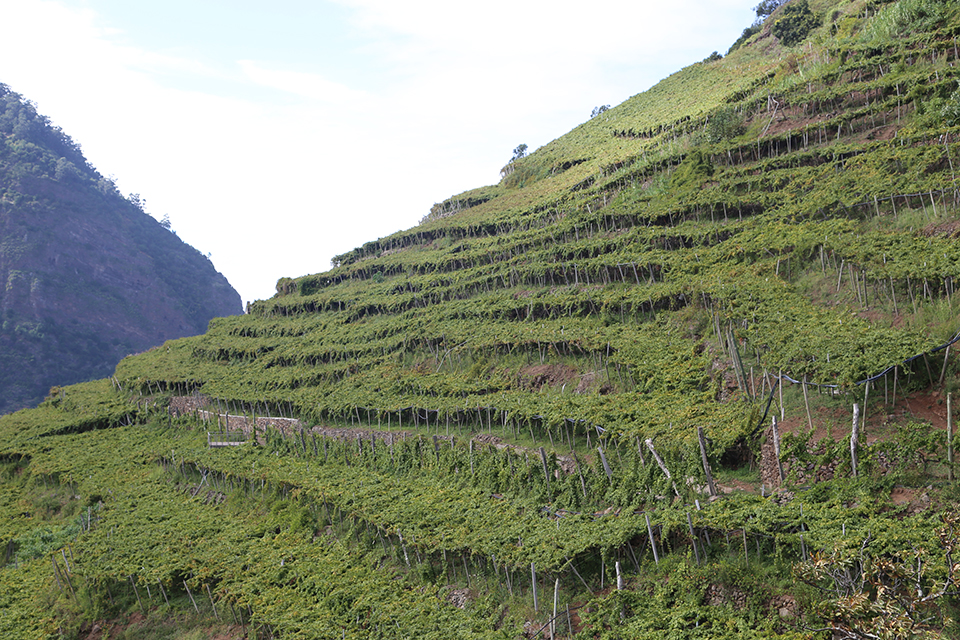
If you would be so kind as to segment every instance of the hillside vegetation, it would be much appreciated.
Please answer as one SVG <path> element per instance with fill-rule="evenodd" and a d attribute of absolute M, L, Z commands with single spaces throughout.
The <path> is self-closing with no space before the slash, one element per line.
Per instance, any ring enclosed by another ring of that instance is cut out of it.
<path fill-rule="evenodd" d="M 276 296 L 253 304 L 248 315 L 213 320 L 207 331 L 122 360 L 111 379 L 55 390 L 39 407 L 0 418 L 6 565 L 0 572 L 0 631 L 25 636 L 337 638 L 394 637 L 870 638 L 957 637 L 958 567 L 952 554 L 960 534 L 950 429 L 960 327 L 957 164 L 960 160 L 959 7 L 934 0 L 791 0 L 749 29 L 728 54 L 693 64 L 504 168 L 502 181 L 437 202 L 419 225 L 334 257 L 328 272 L 278 280 Z"/>
<path fill-rule="evenodd" d="M 111 374 L 120 359 L 173 338 L 203 333 L 210 318 L 241 313 L 240 297 L 206 257 L 144 212 L 140 196 L 122 197 L 111 180 L 104 178 L 87 161 L 78 145 L 21 96 L 0 83 L 0 414 L 40 403 L 51 386 L 97 379 Z"/>

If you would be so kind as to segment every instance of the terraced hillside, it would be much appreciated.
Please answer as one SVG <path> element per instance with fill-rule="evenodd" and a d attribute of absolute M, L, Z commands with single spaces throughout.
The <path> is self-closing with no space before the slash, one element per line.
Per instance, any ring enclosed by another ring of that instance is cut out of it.
<path fill-rule="evenodd" d="M 279 280 L 276 297 L 255 303 L 248 315 L 212 321 L 209 331 L 122 361 L 112 380 L 64 389 L 37 409 L 1 418 L 8 562 L 0 577 L 1 629 L 73 634 L 141 610 L 159 625 L 181 615 L 180 627 L 264 637 L 705 637 L 955 637 L 957 500 L 948 423 L 959 371 L 950 345 L 960 336 L 957 162 L 960 109 L 957 62 L 960 8 L 935 0 L 793 2 L 783 5 L 729 54 L 692 65 L 504 168 L 502 181 L 436 203 L 420 225 L 336 256 L 329 272 Z"/>

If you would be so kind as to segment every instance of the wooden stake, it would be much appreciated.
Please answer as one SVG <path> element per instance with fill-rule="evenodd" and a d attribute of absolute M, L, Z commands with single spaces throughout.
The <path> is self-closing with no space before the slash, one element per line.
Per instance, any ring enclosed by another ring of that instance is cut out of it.
<path fill-rule="evenodd" d="M 129 579 L 133 587 L 138 603 L 142 613 L 146 614 L 144 607 L 141 600 L 134 580 L 132 575 L 130 574 Z"/>
<path fill-rule="evenodd" d="M 946 346 L 944 361 L 942 368 L 941 373 L 939 380 L 939 386 L 943 387 L 947 368 L 948 361 L 951 345 Z"/>
<path fill-rule="evenodd" d="M 743 547 L 744 548 L 745 560 L 747 567 L 749 567 L 749 563 L 748 552 L 746 532 L 745 527 L 740 531 L 742 531 Z"/>
<path fill-rule="evenodd" d="M 861 417 L 861 430 L 865 431 L 865 426 L 868 408 L 867 401 L 868 401 L 871 382 L 867 381 L 865 384 L 864 400 L 862 416 Z"/>
<path fill-rule="evenodd" d="M 892 406 L 895 410 L 896 404 L 897 391 L 898 373 L 898 366 L 894 366 L 894 372 L 893 389 L 892 397 L 893 399 Z"/>
<path fill-rule="evenodd" d="M 785 411 L 783 397 L 783 376 L 782 369 L 780 369 L 778 377 L 779 397 L 780 408 L 781 416 L 781 420 L 785 420 Z"/>
<path fill-rule="evenodd" d="M 857 451 L 860 410 L 858 404 L 854 403 L 853 408 L 853 414 L 852 429 L 850 441 L 850 445 L 852 472 L 852 477 L 857 477 L 858 473 L 857 464 Z"/>
<path fill-rule="evenodd" d="M 536 577 L 535 564 L 531 562 L 531 571 L 532 589 L 534 605 L 534 612 L 537 613 L 538 611 L 538 601 L 537 582 Z"/>
<path fill-rule="evenodd" d="M 706 445 L 706 440 L 703 427 L 698 425 L 697 430 L 702 462 L 708 487 L 708 492 L 711 497 L 717 496 L 718 494 L 712 475 L 710 466 L 708 461 Z"/>
<path fill-rule="evenodd" d="M 53 574 L 58 585 L 58 587 L 61 592 L 63 591 L 62 584 L 60 583 L 59 574 L 57 563 L 54 555 L 52 553 L 51 558 L 53 566 Z"/>
<path fill-rule="evenodd" d="M 804 399 L 807 417 L 808 419 L 808 427 L 813 430 L 812 416 L 811 414 L 808 396 L 807 385 L 807 376 L 808 375 L 804 374 L 802 385 Z"/>
<path fill-rule="evenodd" d="M 589 586 L 581 575 L 576 569 L 572 562 L 567 558 L 566 558 L 569 567 L 573 573 L 580 581 L 582 583 L 589 593 L 593 593 Z"/>
<path fill-rule="evenodd" d="M 691 516 L 689 512 L 687 512 L 687 518 L 689 531 L 697 565 L 701 564 L 698 550 L 697 545 L 697 539 L 695 535 L 694 530 L 692 526 L 692 520 Z"/>
<path fill-rule="evenodd" d="M 218 613 L 209 585 L 205 583 L 204 587 L 205 586 L 213 611 L 218 622 L 221 620 Z"/>
<path fill-rule="evenodd" d="M 610 483 L 612 484 L 612 473 L 603 451 L 602 447 L 598 447 L 598 451 L 601 458 L 602 465 Z"/>
<path fill-rule="evenodd" d="M 184 579 L 183 583 L 186 590 L 189 598 L 194 607 L 197 614 L 200 614 L 199 609 L 191 592 L 185 580 Z"/>
<path fill-rule="evenodd" d="M 557 617 L 559 586 L 560 582 L 559 578 L 556 578 L 555 583 L 554 595 L 553 604 L 553 617 L 551 621 L 551 639 L 556 638 L 556 626 L 555 621 Z"/>
<path fill-rule="evenodd" d="M 781 455 L 780 448 L 780 440 L 777 425 L 777 420 L 774 415 L 772 418 L 772 433 L 775 455 L 777 463 L 779 479 L 781 484 L 785 481 L 785 476 L 780 456 Z"/>
<path fill-rule="evenodd" d="M 638 453 L 642 466 L 646 467 L 646 464 L 642 449 L 641 442 L 638 435 L 636 438 L 637 449 Z"/>
<path fill-rule="evenodd" d="M 952 406 L 951 408 L 952 393 L 947 393 L 947 448 L 948 470 L 948 481 L 954 481 L 953 458 L 952 435 Z"/>
<path fill-rule="evenodd" d="M 571 452 L 575 462 L 575 466 L 578 474 L 584 498 L 585 500 L 587 497 L 587 491 L 585 486 L 585 482 L 580 466 L 579 460 L 575 452 Z"/>
<path fill-rule="evenodd" d="M 648 535 L 653 553 L 656 565 L 660 564 L 659 563 L 659 557 L 657 549 L 653 535 L 652 528 L 648 514 L 644 513 L 648 532 Z"/>
<path fill-rule="evenodd" d="M 656 451 L 653 445 L 652 439 L 649 438 L 645 440 L 645 444 L 651 452 L 655 460 L 665 475 L 671 482 L 672 487 L 675 493 L 678 497 L 680 495 L 675 483 L 672 479 L 671 475 L 663 460 Z"/>
<path fill-rule="evenodd" d="M 547 460 L 544 448 L 540 446 L 539 451 L 540 455 L 547 488 L 548 498 L 548 502 L 551 498 L 551 488 Z"/>

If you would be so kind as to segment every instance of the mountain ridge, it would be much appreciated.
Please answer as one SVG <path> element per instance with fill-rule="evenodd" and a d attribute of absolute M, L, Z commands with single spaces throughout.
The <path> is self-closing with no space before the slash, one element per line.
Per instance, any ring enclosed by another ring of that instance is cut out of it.
<path fill-rule="evenodd" d="M 238 295 L 207 259 L 144 212 L 139 199 L 126 199 L 84 159 L 79 146 L 35 110 L 34 106 L 6 87 L 0 85 L 2 146 L 0 157 L 0 277 L 5 285 L 1 298 L 3 375 L 0 384 L 0 410 L 7 411 L 40 402 L 50 387 L 106 376 L 122 357 L 162 343 L 166 339 L 202 332 L 211 317 L 241 313 Z"/>

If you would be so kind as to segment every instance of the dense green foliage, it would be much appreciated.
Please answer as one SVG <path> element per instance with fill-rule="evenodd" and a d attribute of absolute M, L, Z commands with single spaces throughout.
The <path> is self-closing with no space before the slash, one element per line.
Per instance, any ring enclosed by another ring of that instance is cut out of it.
<path fill-rule="evenodd" d="M 10 633 L 77 635 L 95 620 L 120 618 L 142 607 L 160 619 L 189 608 L 200 617 L 230 608 L 263 637 L 515 637 L 548 628 L 557 596 L 556 634 L 606 638 L 820 638 L 863 631 L 882 637 L 956 637 L 956 496 L 944 433 L 944 393 L 959 388 L 955 354 L 943 347 L 959 330 L 955 281 L 960 271 L 955 103 L 960 9 L 947 2 L 796 1 L 769 8 L 769 19 L 727 56 L 694 64 L 528 155 L 513 158 L 501 182 L 444 199 L 416 226 L 334 257 L 327 272 L 279 279 L 275 297 L 252 304 L 249 315 L 214 320 L 204 335 L 177 340 L 120 362 L 114 379 L 56 390 L 39 408 L 0 418 L 7 565 L 0 575 L 1 629 Z M 198 406 L 225 418 L 238 446 L 209 447 Z M 780 458 L 786 478 L 780 483 L 769 427 L 771 415 L 784 416 Z M 850 445 L 851 404 L 863 407 L 863 436 Z M 778 19 L 791 21 L 803 47 L 771 33 Z M 704 457 L 724 495 L 709 499 Z M 922 603 L 902 590 L 907 582 L 924 590 Z"/>
<path fill-rule="evenodd" d="M 819 26 L 820 21 L 810 9 L 806 0 L 795 0 L 785 6 L 780 17 L 775 20 L 772 27 L 772 33 L 786 46 L 791 47 L 799 43 L 807 37 L 812 30 Z"/>

